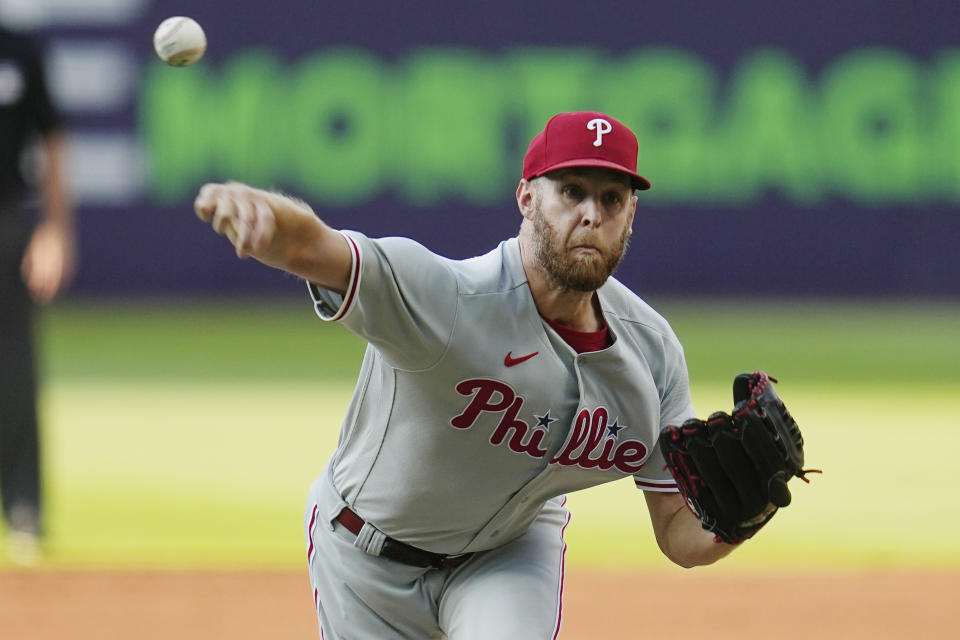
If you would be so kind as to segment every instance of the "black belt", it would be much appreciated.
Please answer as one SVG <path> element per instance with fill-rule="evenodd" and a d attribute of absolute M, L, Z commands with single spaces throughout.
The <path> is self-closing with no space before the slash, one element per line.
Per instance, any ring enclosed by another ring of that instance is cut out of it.
<path fill-rule="evenodd" d="M 395 561 L 417 567 L 438 569 L 456 567 L 463 563 L 474 554 L 470 553 L 455 555 L 446 555 L 426 551 L 387 537 L 383 545 L 379 555 Z M 337 521 L 349 531 L 355 535 L 359 534 L 365 523 L 361 518 L 346 506 L 337 517 Z"/>

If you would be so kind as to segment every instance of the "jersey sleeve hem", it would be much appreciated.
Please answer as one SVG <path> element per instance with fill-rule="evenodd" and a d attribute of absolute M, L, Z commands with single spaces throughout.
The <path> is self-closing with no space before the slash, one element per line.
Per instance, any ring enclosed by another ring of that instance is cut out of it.
<path fill-rule="evenodd" d="M 346 292 L 342 294 L 319 286 L 307 280 L 308 291 L 314 304 L 314 308 L 318 317 L 324 321 L 335 322 L 342 320 L 352 308 L 361 279 L 361 251 L 355 240 L 342 231 L 340 232 L 348 242 L 352 258 L 351 272 Z"/>
<path fill-rule="evenodd" d="M 674 480 L 660 480 L 634 477 L 634 481 L 637 488 L 646 491 L 670 493 L 678 492 L 679 488 Z"/>

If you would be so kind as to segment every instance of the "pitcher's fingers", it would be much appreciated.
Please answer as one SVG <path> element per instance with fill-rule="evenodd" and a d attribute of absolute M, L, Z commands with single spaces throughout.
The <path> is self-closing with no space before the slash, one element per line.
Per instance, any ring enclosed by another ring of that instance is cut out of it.
<path fill-rule="evenodd" d="M 226 233 L 227 228 L 232 226 L 233 222 L 236 217 L 236 207 L 232 198 L 227 193 L 220 193 L 216 199 L 215 204 L 215 213 L 211 223 L 213 230 L 217 233 L 222 235 Z"/>
<path fill-rule="evenodd" d="M 236 216 L 233 224 L 237 237 L 234 243 L 236 250 L 236 254 L 238 258 L 243 258 L 250 253 L 252 230 L 254 222 L 254 211 L 253 206 L 248 199 L 241 197 L 234 200 L 236 211 Z"/>
<path fill-rule="evenodd" d="M 212 184 L 205 184 L 199 191 L 194 203 L 194 211 L 198 218 L 207 223 L 210 223 L 214 216 L 216 207 L 216 198 L 218 189 L 218 185 Z"/>
<path fill-rule="evenodd" d="M 237 245 L 238 237 L 238 233 L 233 223 L 227 223 L 224 229 L 223 235 L 235 246 Z"/>
<path fill-rule="evenodd" d="M 254 210 L 251 241 L 251 245 L 254 251 L 260 251 L 264 249 L 273 238 L 274 233 L 276 229 L 276 220 L 272 209 L 267 202 L 261 199 L 256 199 L 253 204 Z"/>

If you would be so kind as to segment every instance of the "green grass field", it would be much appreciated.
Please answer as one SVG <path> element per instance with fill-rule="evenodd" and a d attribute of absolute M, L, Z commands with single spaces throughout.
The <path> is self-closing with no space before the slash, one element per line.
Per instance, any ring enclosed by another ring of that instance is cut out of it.
<path fill-rule="evenodd" d="M 299 566 L 303 557 L 301 522 L 306 490 L 333 450 L 364 344 L 341 328 L 316 321 L 308 302 L 283 298 L 228 301 L 66 302 L 47 312 L 42 327 L 45 382 L 42 405 L 48 502 L 49 562 L 57 566 Z M 685 343 L 697 409 L 704 415 L 731 404 L 729 385 L 735 372 L 763 368 L 780 379 L 779 389 L 805 433 L 808 465 L 825 470 L 808 485 L 793 481 L 794 503 L 724 565 L 731 567 L 960 567 L 960 510 L 952 492 L 960 434 L 954 412 L 960 386 L 960 305 L 910 302 L 819 301 L 735 302 L 654 300 Z M 656 550 L 641 495 L 627 480 L 570 495 L 569 562 L 589 566 L 658 566 L 666 563 Z"/>

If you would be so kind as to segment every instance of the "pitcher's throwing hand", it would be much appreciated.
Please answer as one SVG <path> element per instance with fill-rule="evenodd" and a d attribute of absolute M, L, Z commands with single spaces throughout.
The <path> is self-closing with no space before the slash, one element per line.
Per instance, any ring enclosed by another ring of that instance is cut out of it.
<path fill-rule="evenodd" d="M 210 224 L 215 232 L 226 236 L 234 246 L 238 257 L 243 258 L 250 256 L 258 258 L 268 248 L 274 237 L 276 230 L 276 219 L 270 202 L 277 196 L 268 192 L 235 182 L 229 182 L 225 184 L 207 184 L 202 187 L 194 203 L 195 212 L 200 219 Z"/>

